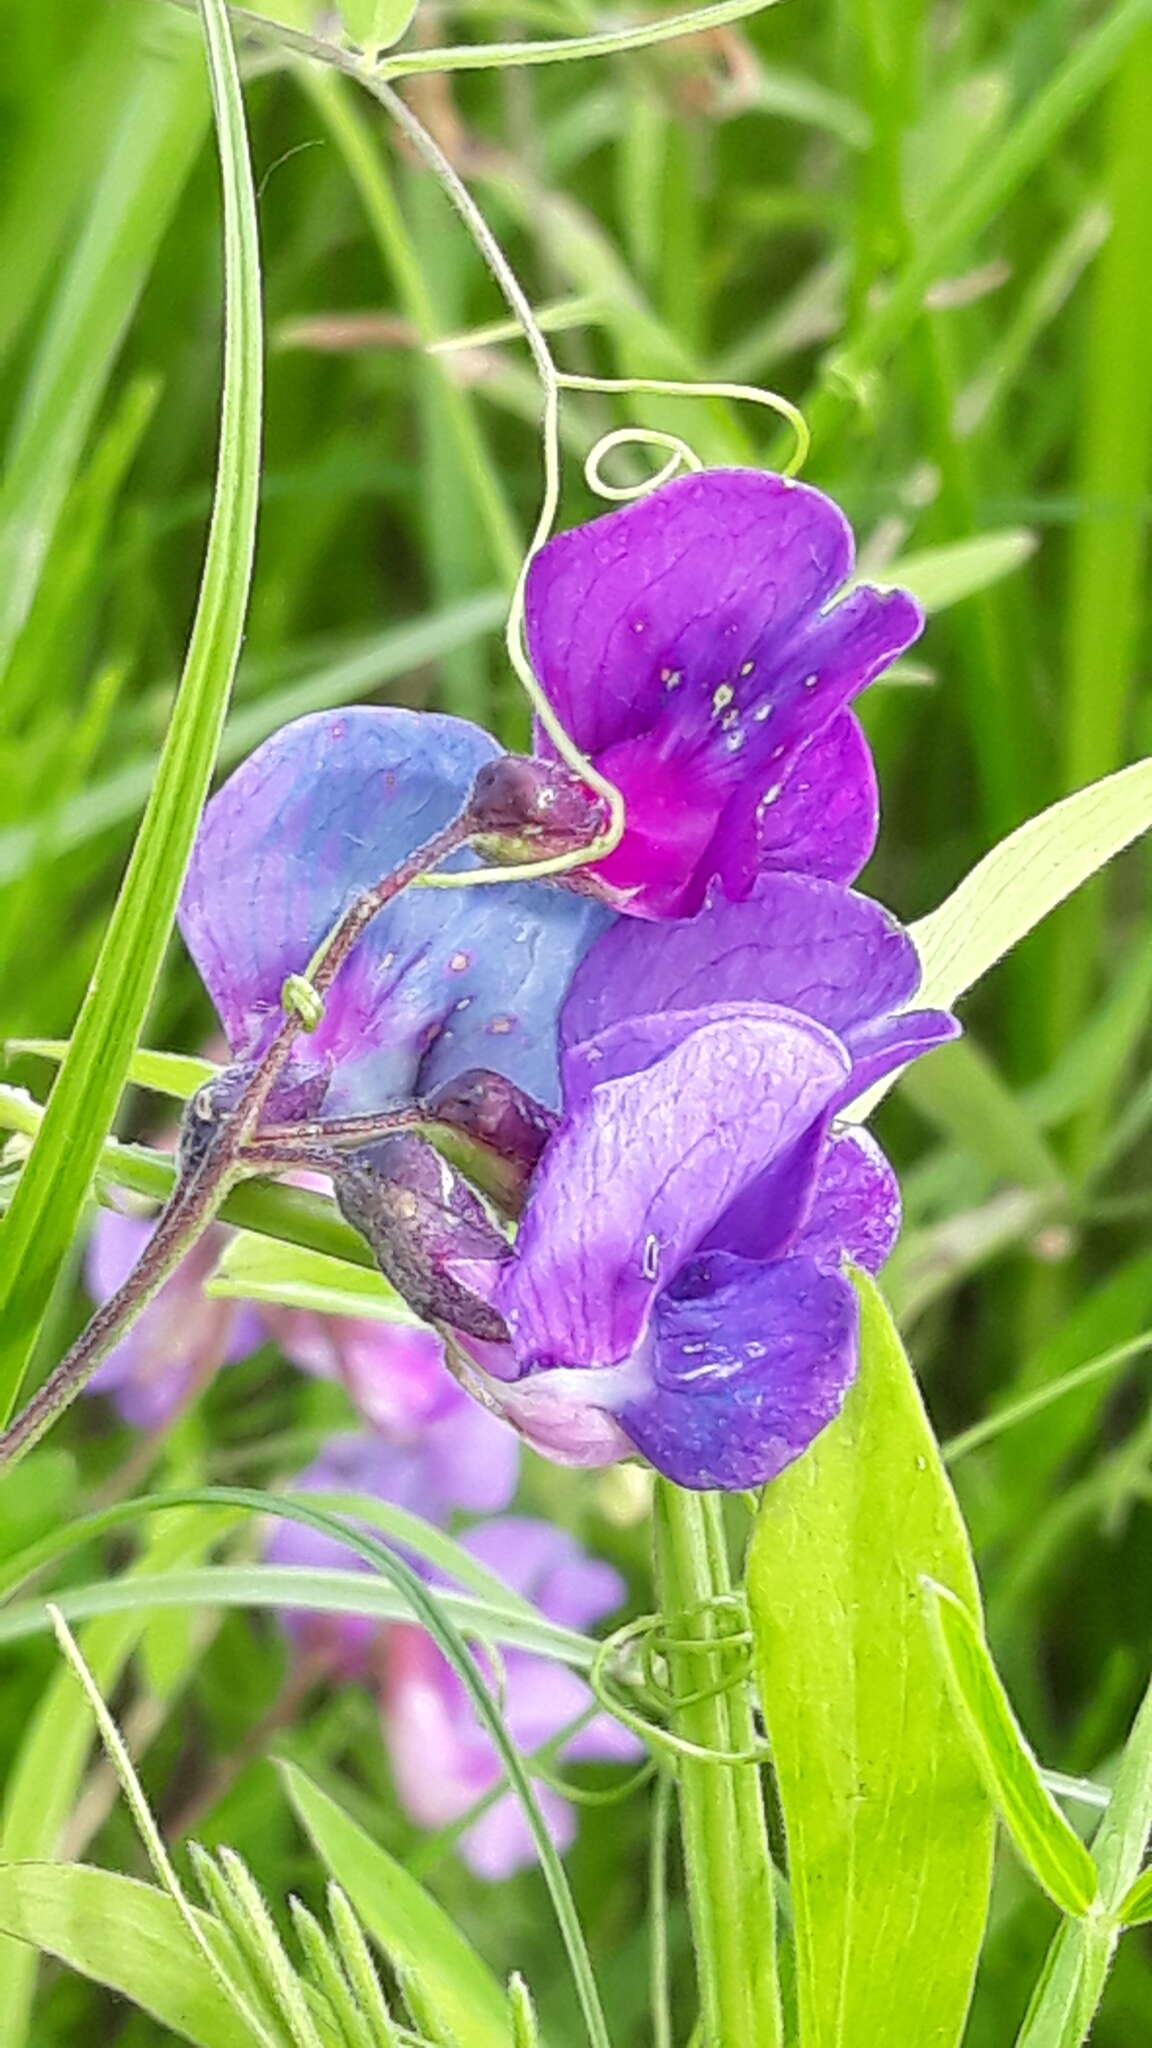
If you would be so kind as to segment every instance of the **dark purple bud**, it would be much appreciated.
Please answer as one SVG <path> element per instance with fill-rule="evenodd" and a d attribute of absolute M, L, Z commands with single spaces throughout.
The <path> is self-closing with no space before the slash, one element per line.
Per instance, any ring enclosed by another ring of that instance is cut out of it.
<path fill-rule="evenodd" d="M 485 858 L 497 862 L 519 862 L 577 851 L 593 843 L 609 826 L 607 804 L 576 776 L 558 763 L 508 754 L 485 765 L 476 777 L 467 809 L 474 824 L 474 843 Z"/>
<path fill-rule="evenodd" d="M 208 1156 L 211 1144 L 222 1122 L 235 1107 L 256 1069 L 256 1062 L 241 1062 L 221 1070 L 190 1097 L 183 1112 L 178 1148 L 178 1163 L 183 1176 L 198 1171 Z M 331 1074 L 328 1066 L 289 1071 L 274 1088 L 263 1111 L 262 1122 L 301 1123 L 316 1115 L 327 1091 Z"/>
<path fill-rule="evenodd" d="M 511 1248 L 463 1177 L 425 1141 L 412 1134 L 400 1134 L 372 1147 L 371 1153 L 350 1154 L 341 1172 L 333 1175 L 338 1204 L 347 1221 L 367 1240 L 382 1272 L 417 1314 L 431 1321 L 448 1323 L 465 1334 L 490 1342 L 506 1342 L 509 1334 L 501 1316 L 451 1272 L 454 1262 L 467 1260 L 494 1266 L 511 1257 Z"/>
<path fill-rule="evenodd" d="M 489 1176 L 494 1191 L 511 1214 L 520 1212 L 533 1173 L 560 1120 L 510 1080 L 490 1070 L 474 1067 L 442 1084 L 423 1104 L 429 1121 L 442 1125 L 497 1158 L 502 1170 Z"/>

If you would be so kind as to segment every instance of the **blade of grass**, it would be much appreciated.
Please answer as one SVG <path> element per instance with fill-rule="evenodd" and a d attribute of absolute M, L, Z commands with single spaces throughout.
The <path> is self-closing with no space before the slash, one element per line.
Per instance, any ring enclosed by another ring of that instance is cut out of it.
<path fill-rule="evenodd" d="M 1097 260 L 1082 375 L 1077 490 L 1082 509 L 1071 539 L 1064 634 L 1066 677 L 1063 692 L 1063 782 L 1068 790 L 1110 772 L 1124 759 L 1140 643 L 1146 619 L 1147 494 L 1152 481 L 1152 211 L 1147 202 L 1150 165 L 1149 107 L 1152 102 L 1152 30 L 1149 26 L 1132 44 L 1110 95 L 1106 196 L 1113 232 Z M 1090 994 L 1107 885 L 1103 880 L 1063 914 L 1057 936 L 1054 982 L 1045 1005 L 1053 1056 L 1079 1024 Z M 1091 1158 L 1107 1099 L 1101 1094 L 1078 1119 L 1069 1139 L 1074 1163 L 1082 1168 Z"/>
<path fill-rule="evenodd" d="M 112 139 L 92 195 L 83 232 L 62 278 L 7 450 L 6 476 L 0 499 L 0 674 L 4 670 L 32 600 L 70 483 L 134 307 L 203 136 L 206 109 L 199 52 L 184 23 L 163 21 L 138 56 L 134 87 L 117 113 Z"/>
<path fill-rule="evenodd" d="M 156 986 L 196 825 L 209 784 L 241 643 L 255 541 L 261 436 L 262 332 L 256 212 L 239 81 L 222 0 L 203 0 L 203 17 L 219 139 L 223 190 L 226 306 L 219 468 L 201 590 L 182 680 L 150 800 L 69 1051 L 0 1237 L 0 1413 L 11 1415 L 49 1294 L 73 1230 Z"/>

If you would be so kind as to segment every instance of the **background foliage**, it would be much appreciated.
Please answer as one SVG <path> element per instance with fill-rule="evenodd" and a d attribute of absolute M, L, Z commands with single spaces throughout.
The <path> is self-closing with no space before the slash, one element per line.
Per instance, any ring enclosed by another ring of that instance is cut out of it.
<path fill-rule="evenodd" d="M 693 42 L 556 69 L 416 80 L 406 90 L 487 209 L 537 304 L 555 308 L 557 355 L 572 370 L 770 381 L 807 408 L 816 438 L 808 473 L 847 505 L 873 572 L 900 558 L 937 612 L 913 658 L 864 705 L 887 799 L 874 890 L 910 919 L 933 907 L 998 835 L 1064 791 L 1151 749 L 1145 549 L 1152 482 L 1152 8 L 1055 0 L 794 0 Z M 11 1039 L 70 1032 L 167 728 L 203 558 L 219 420 L 220 200 L 202 52 L 193 27 L 157 6 L 3 3 L 8 182 L 0 219 L 0 399 L 10 458 L 0 497 L 0 1034 Z M 1152 970 L 1144 853 L 1137 852 L 1049 923 L 966 1006 L 969 1040 L 900 1084 L 880 1127 L 905 1169 L 908 1228 L 887 1280 L 975 1539 L 996 1657 L 1033 1746 L 1051 1768 L 1106 1781 L 1147 1676 L 1152 1419 L 1139 1340 L 1152 1326 L 1146 1175 Z M 521 743 L 526 722 L 493 633 L 539 493 L 534 390 L 522 349 L 485 331 L 503 310 L 463 230 L 368 99 L 334 75 L 299 72 L 262 52 L 245 63 L 269 337 L 262 509 L 252 608 L 222 755 L 230 763 L 290 715 L 360 696 L 460 710 Z M 239 1612 L 90 1621 L 85 1654 L 117 1703 L 168 1836 L 233 1842 L 273 1898 L 318 1882 L 266 1751 L 272 1741 L 422 1874 L 500 1972 L 523 1969 L 558 2040 L 575 2021 L 539 1877 L 486 1891 L 396 1814 L 367 1694 L 292 1690 L 275 1630 Z M 0 1539 L 5 1554 L 135 1487 L 283 1479 L 343 1414 L 337 1394 L 286 1372 L 270 1349 L 220 1382 L 168 1438 L 142 1446 L 93 1405 L 0 1485 Z M 0 1649 L 0 1713 L 11 1854 L 66 1852 L 134 1871 L 141 1856 L 53 1651 L 42 1637 Z M 585 1815 L 570 1873 L 619 2043 L 646 2041 L 648 1795 Z M 1055 1914 L 1005 1856 L 969 2036 L 973 2048 L 1014 2038 Z M 619 1475 L 591 1485 L 532 1464 L 524 1502 L 565 1521 L 628 1570 L 638 1611 L 650 1604 L 643 1502 Z M 654 400 L 570 405 L 578 446 L 624 417 L 682 428 L 709 460 L 770 460 L 776 446 L 757 416 Z M 419 11 L 416 39 L 578 33 L 599 19 L 581 0 L 524 0 L 515 15 L 474 3 Z M 202 1562 L 204 1525 L 190 1512 L 104 1542 L 56 1580 Z M 64 2048 L 113 2023 L 105 1994 L 48 1969 L 29 2040 Z M 1128 2048 L 1152 2010 L 1152 1957 L 1139 1933 L 1123 1946 L 1094 2041 Z M 198 1051 L 211 1027 L 202 992 L 174 949 L 148 1025 L 149 1043 Z M 1124 1354 L 1064 1400 L 980 1442 L 987 1417 L 1114 1350 Z M 73 1259 L 55 1290 L 36 1354 L 47 1365 L 85 1314 Z M 122 1111 L 124 1135 L 156 1130 L 164 1108 L 138 1091 Z M 167 2036 L 116 2007 L 117 2042 L 139 2048 Z M 44 1092 L 44 1064 L 13 1053 L 6 1078 Z M 676 1906 L 668 1929 L 675 1983 L 686 1981 L 685 1929 Z M 428 356 L 422 343 L 475 330 L 469 347 Z M 590 511 L 573 461 L 565 514 Z M 3 1944 L 0 1977 L 26 1963 Z"/>

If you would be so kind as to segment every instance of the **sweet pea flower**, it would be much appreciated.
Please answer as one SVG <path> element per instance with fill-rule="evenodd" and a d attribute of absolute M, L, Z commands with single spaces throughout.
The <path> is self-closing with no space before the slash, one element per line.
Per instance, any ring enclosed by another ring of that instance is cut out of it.
<path fill-rule="evenodd" d="M 292 1482 L 292 1492 L 328 1494 L 363 1494 L 386 1502 L 445 1526 L 457 1512 L 491 1514 L 509 1505 L 517 1487 L 520 1457 L 519 1438 L 505 1422 L 470 1399 L 447 1371 L 439 1339 L 430 1331 L 350 1319 L 316 1317 L 278 1334 L 305 1371 L 338 1371 L 376 1425 L 371 1432 L 345 1431 L 330 1438 L 318 1458 Z M 324 1615 L 301 1610 L 288 1613 L 284 1625 L 300 1650 L 347 1677 L 369 1677 L 378 1659 L 379 1627 L 371 1618 L 357 1615 Z M 337 1540 L 287 1518 L 275 1524 L 264 1551 L 269 1562 L 278 1565 L 371 1570 L 370 1564 Z M 354 1377 L 337 1351 L 346 1345 L 356 1353 Z"/>
<path fill-rule="evenodd" d="M 501 1782 L 502 1764 L 458 1677 L 429 1638 L 413 1625 L 398 1625 L 388 1630 L 383 1699 L 384 1731 L 399 1799 L 412 1819 L 431 1829 L 457 1821 Z M 464 1548 L 557 1624 L 585 1630 L 619 1606 L 626 1590 L 613 1567 L 584 1553 L 570 1535 L 548 1523 L 508 1515 L 480 1525 L 463 1537 Z M 593 1708 L 593 1694 L 581 1677 L 553 1661 L 510 1647 L 501 1653 L 502 1711 L 511 1741 L 526 1757 L 551 1741 Z M 458 1847 L 463 1860 L 482 1878 L 500 1881 L 536 1860 L 535 1846 L 519 1799 L 509 1790 L 500 1795 L 461 1835 Z M 560 1762 L 631 1762 L 643 1754 L 638 1738 L 605 1713 L 596 1713 L 559 1749 Z M 562 1852 L 572 1843 L 577 1827 L 572 1803 L 539 1778 L 533 1783 L 551 1838 Z"/>
<path fill-rule="evenodd" d="M 179 912 L 183 936 L 218 1012 L 235 1061 L 258 1058 L 277 1027 L 285 978 L 301 972 L 348 905 L 460 813 L 480 769 L 502 756 L 497 743 L 477 727 L 452 717 L 388 707 L 354 707 L 300 718 L 265 741 L 208 804 L 194 848 Z M 556 1100 L 556 1017 L 575 963 L 610 919 L 603 907 L 562 890 L 527 883 L 474 890 L 408 889 L 377 915 L 336 977 L 319 1027 L 299 1040 L 272 1109 L 308 1094 L 307 1114 L 342 1115 L 381 1110 L 395 1099 L 426 1093 L 472 1067 L 488 1068 L 517 1081 L 541 1102 Z M 476 864 L 464 850 L 446 865 Z"/>
<path fill-rule="evenodd" d="M 267 1331 L 257 1311 L 248 1304 L 211 1298 L 202 1291 L 219 1258 L 229 1233 L 215 1226 L 202 1237 L 88 1382 L 87 1392 L 109 1395 L 123 1419 L 135 1427 L 153 1429 L 165 1426 L 219 1367 L 244 1360 L 266 1341 Z M 114 1294 L 129 1275 L 153 1234 L 154 1220 L 102 1208 L 93 1224 L 85 1259 L 85 1283 L 97 1306 Z"/>
<path fill-rule="evenodd" d="M 446 1367 L 442 1340 L 427 1327 L 293 1310 L 266 1312 L 269 1324 L 286 1357 L 301 1370 L 342 1383 L 373 1435 L 347 1439 L 354 1467 L 362 1456 L 366 1483 L 353 1490 L 375 1493 L 430 1519 L 446 1521 L 454 1511 L 488 1515 L 506 1507 L 514 1495 L 518 1479 L 520 1448 L 516 1435 L 505 1423 L 470 1400 Z M 332 1470 L 345 1454 L 331 1447 L 324 1470 Z"/>
<path fill-rule="evenodd" d="M 501 1762 L 458 1677 L 424 1632 L 410 1623 L 379 1623 L 369 1616 L 287 1610 L 283 1621 L 298 1650 L 340 1678 L 376 1685 L 399 1801 L 412 1819 L 424 1827 L 441 1828 L 461 1818 L 501 1781 Z M 626 1588 L 612 1566 L 586 1555 L 569 1535 L 549 1524 L 517 1516 L 498 1516 L 473 1528 L 460 1541 L 472 1556 L 559 1625 L 585 1629 L 621 1604 Z M 563 1665 L 510 1648 L 501 1654 L 502 1709 L 512 1741 L 529 1755 L 587 1713 L 594 1699 L 585 1682 Z M 300 1493 L 364 1493 L 443 1521 L 450 1499 L 428 1487 L 413 1499 L 414 1465 L 377 1438 L 348 1435 L 332 1439 L 318 1459 L 292 1483 Z M 460 1838 L 462 1858 L 482 1877 L 503 1878 L 535 1859 L 534 1844 L 515 1795 L 501 1795 Z M 276 1524 L 264 1550 L 268 1562 L 303 1569 L 373 1570 L 366 1561 L 335 1539 L 285 1519 Z M 606 1714 L 596 1714 L 561 1747 L 565 1761 L 630 1761 L 641 1753 L 635 1737 Z M 539 1780 L 535 1787 L 553 1840 L 564 1850 L 576 1831 L 571 1803 Z M 490 1445 L 481 1440 L 477 1420 L 511 1437 L 511 1432 L 465 1399 L 472 1421 L 477 1462 L 483 1463 Z M 436 1576 L 413 1557 L 427 1578 Z"/>
<path fill-rule="evenodd" d="M 535 1446 L 564 1462 L 593 1465 L 638 1452 L 684 1487 L 742 1489 L 765 1483 L 797 1457 L 838 1412 L 857 1368 L 858 1310 L 845 1262 L 878 1271 L 899 1230 L 899 1193 L 890 1166 L 866 1132 L 841 1127 L 843 1112 L 871 1083 L 957 1033 L 947 1013 L 909 1010 L 920 981 L 919 961 L 908 935 L 874 902 L 814 877 L 767 876 L 744 902 L 713 901 L 694 919 L 655 925 L 623 919 L 596 943 L 577 972 L 561 1020 L 564 1111 L 533 1178 L 514 1252 L 496 1244 L 490 1258 L 454 1260 L 451 1275 L 503 1320 L 507 1341 L 456 1340 L 487 1389 Z"/>
<path fill-rule="evenodd" d="M 874 846 L 879 806 L 870 751 L 848 704 L 918 636 L 923 620 L 909 595 L 861 585 L 842 595 L 854 565 L 852 530 L 836 504 L 811 486 L 751 469 L 719 469 L 679 478 L 635 503 L 553 538 L 532 561 L 526 589 L 526 639 L 535 672 L 566 730 L 625 799 L 627 818 L 623 841 L 610 857 L 580 875 L 618 909 L 646 918 L 682 917 L 699 910 L 714 879 L 729 898 L 744 899 L 761 873 L 787 870 L 848 883 L 858 875 Z"/>

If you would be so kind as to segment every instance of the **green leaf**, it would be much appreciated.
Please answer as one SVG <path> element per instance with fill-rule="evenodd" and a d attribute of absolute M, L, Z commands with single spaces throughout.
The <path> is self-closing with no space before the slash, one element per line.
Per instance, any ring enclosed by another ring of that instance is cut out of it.
<path fill-rule="evenodd" d="M 360 1921 L 398 1971 L 413 1974 L 461 2048 L 508 2048 L 512 2025 L 508 2002 L 497 1980 L 441 1906 L 338 1805 L 292 1764 L 281 1763 L 279 1768 L 291 1803 L 329 1874 L 347 1895 Z"/>
<path fill-rule="evenodd" d="M 148 805 L 68 1052 L 2 1229 L 3 1263 L 0 1275 L 0 1415 L 11 1414 L 53 1284 L 72 1237 L 157 983 L 198 818 L 209 786 L 243 633 L 254 550 L 260 467 L 262 332 L 256 211 L 239 81 L 223 5 L 203 0 L 203 19 L 220 146 L 224 212 L 225 328 L 219 459 L 213 512 L 197 609 L 184 670 Z"/>
<path fill-rule="evenodd" d="M 920 1578 L 926 1572 L 949 1582 L 975 1613 L 979 1597 L 966 1536 L 918 1391 L 887 1310 L 871 1280 L 856 1275 L 861 1301 L 861 1369 L 840 1416 L 763 1494 L 747 1577 L 764 1716 L 774 1756 L 786 1836 L 795 1939 L 801 2048 L 954 2048 L 962 2033 L 985 1922 L 991 1873 L 992 1815 L 922 1619 Z"/>
<path fill-rule="evenodd" d="M 415 12 L 416 0 L 341 0 L 340 11 L 349 39 L 365 51 L 375 53 L 398 42 L 409 26 Z"/>
<path fill-rule="evenodd" d="M 91 1717 L 69 1671 L 61 1669 L 52 1677 L 23 1729 L 8 1767 L 0 1825 L 0 1854 L 9 1862 L 37 1861 L 56 1854 L 92 1747 Z M 147 1626 L 150 1607 L 130 1598 L 142 1568 L 138 1560 L 118 1581 L 127 1596 L 116 1613 L 95 1621 L 82 1640 L 84 1655 L 103 1691 L 114 1691 Z M 21 2048 L 26 2039 L 35 1973 L 35 1958 L 14 1943 L 0 1937 L 0 2010 L 3 2014 L 3 2048 Z M 201 1556 L 213 1534 L 202 1515 L 166 1514 L 148 1554 L 149 1566 L 169 1569 Z M 33 1603 L 38 1633 L 51 1628 L 43 1600 Z"/>
<path fill-rule="evenodd" d="M 1139 1880 L 1152 1824 L 1152 1689 L 1149 1685 L 1123 1753 L 1110 1802 L 1092 1844 L 1104 1911 L 1099 1917 L 1065 1922 L 1053 1943 L 1018 2038 L 1017 2048 L 1078 2048 L 1087 2039 L 1105 1983 L 1124 1909 Z"/>
<path fill-rule="evenodd" d="M 129 1061 L 126 1073 L 127 1080 L 142 1088 L 184 1101 L 221 1070 L 216 1063 L 202 1058 L 138 1048 Z M 5 1050 L 9 1057 L 20 1055 L 36 1056 L 60 1063 L 68 1053 L 70 1041 L 54 1039 L 8 1040 Z"/>
<path fill-rule="evenodd" d="M 1143 1871 L 1122 1901 L 1118 1910 L 1118 1916 L 1126 1927 L 1138 1926 L 1152 1920 L 1152 1867 Z"/>
<path fill-rule="evenodd" d="M 163 1608 L 244 1608 L 364 1615 L 384 1621 L 412 1620 L 411 1602 L 393 1586 L 355 1570 L 328 1570 L 253 1565 L 225 1566 L 104 1580 L 65 1590 L 53 1602 L 66 1621 L 127 1614 L 144 1615 Z M 524 1615 L 512 1600 L 506 1608 L 489 1598 L 443 1592 L 437 1595 L 440 1610 L 468 1638 L 494 1648 L 506 1645 L 550 1657 L 585 1672 L 591 1668 L 597 1648 L 593 1640 L 534 1615 Z M 0 1613 L 0 1645 L 49 1632 L 51 1624 L 42 1599 L 11 1604 Z"/>
<path fill-rule="evenodd" d="M 100 406 L 128 324 L 203 137 L 207 112 L 201 56 L 189 24 L 174 19 L 158 21 L 148 38 L 141 36 L 123 95 L 112 88 L 113 119 L 106 131 L 106 153 L 93 172 L 90 155 L 83 228 L 64 263 L 6 454 L 4 483 L 0 495 L 0 675 L 5 671 L 31 604 L 91 426 Z M 118 33 L 131 37 L 135 28 L 124 22 Z"/>
<path fill-rule="evenodd" d="M 1036 537 L 1023 528 L 981 534 L 968 540 L 914 552 L 893 561 L 875 576 L 865 575 L 860 580 L 907 590 L 929 614 L 945 609 L 1005 578 L 1036 552 Z"/>
<path fill-rule="evenodd" d="M 81 1865 L 19 1863 L 0 1865 L 0 1932 L 58 1959 L 72 1969 L 120 1994 L 174 2033 L 201 2048 L 253 2048 L 255 2038 L 217 1984 L 203 1956 L 194 1945 L 173 1901 L 155 1888 L 113 1872 Z M 224 1933 L 210 1915 L 197 1915 L 208 1938 L 222 1943 Z"/>
<path fill-rule="evenodd" d="M 948 1684 L 971 1744 L 973 1756 L 989 1794 L 1025 1866 L 1064 1912 L 1077 1917 L 1089 1911 L 1097 1895 L 1097 1878 L 1093 1860 L 1042 1782 L 1039 1765 L 1018 1725 L 981 1633 L 967 1610 L 949 1589 L 926 1578 L 923 1584 L 928 1615 Z"/>
<path fill-rule="evenodd" d="M 924 967 L 917 1005 L 949 1008 L 1073 892 L 1152 826 L 1152 759 L 1145 759 L 1078 791 L 1035 816 L 1004 839 L 976 865 L 944 903 L 909 928 Z M 853 1103 L 848 1114 L 859 1121 L 871 1113 L 898 1077 L 895 1073 Z"/>
<path fill-rule="evenodd" d="M 1080 790 L 1026 822 L 985 856 L 945 902 L 911 928 L 924 967 L 917 1004 L 948 1006 L 971 987 L 1069 895 L 1152 825 L 1152 760 L 1143 760 Z"/>
<path fill-rule="evenodd" d="M 418 1326 L 420 1321 L 382 1275 L 323 1253 L 248 1232 L 239 1232 L 227 1246 L 203 1291 L 211 1297 L 244 1299 L 323 1313 Z"/>

